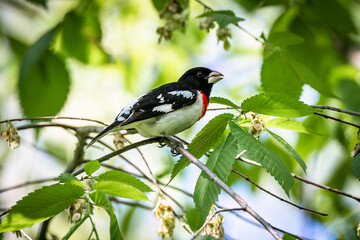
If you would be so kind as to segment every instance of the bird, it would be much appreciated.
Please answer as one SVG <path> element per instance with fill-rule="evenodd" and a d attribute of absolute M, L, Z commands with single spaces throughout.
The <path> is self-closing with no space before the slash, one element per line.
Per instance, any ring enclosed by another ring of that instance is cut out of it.
<path fill-rule="evenodd" d="M 223 79 L 223 74 L 205 67 L 196 67 L 188 70 L 181 76 L 177 82 L 165 84 L 146 93 L 138 97 L 132 102 L 124 107 L 116 117 L 113 123 L 106 127 L 96 136 L 92 140 L 86 147 L 86 149 L 108 133 L 114 131 L 126 129 L 131 129 L 135 128 L 140 135 L 147 138 L 152 137 L 164 136 L 164 134 L 170 136 L 178 133 L 192 126 L 205 115 L 207 109 L 212 88 L 214 84 Z"/>

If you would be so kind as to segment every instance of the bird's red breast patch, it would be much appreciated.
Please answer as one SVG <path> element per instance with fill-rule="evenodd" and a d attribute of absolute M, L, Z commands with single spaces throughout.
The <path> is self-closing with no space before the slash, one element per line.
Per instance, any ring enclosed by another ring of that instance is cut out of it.
<path fill-rule="evenodd" d="M 201 91 L 200 90 L 202 97 L 203 103 L 202 114 L 200 118 L 197 120 L 199 120 L 205 115 L 207 108 L 209 104 L 209 101 L 206 95 Z"/>

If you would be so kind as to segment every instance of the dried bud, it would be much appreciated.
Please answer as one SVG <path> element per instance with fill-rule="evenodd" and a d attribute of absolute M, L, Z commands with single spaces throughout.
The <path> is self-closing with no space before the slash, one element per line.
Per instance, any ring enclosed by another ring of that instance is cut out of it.
<path fill-rule="evenodd" d="M 259 120 L 257 114 L 253 113 L 250 117 L 252 118 L 252 120 L 250 124 L 250 127 L 249 132 L 252 136 L 256 137 L 260 135 L 263 131 L 265 128 L 265 122 L 263 120 Z"/>
<path fill-rule="evenodd" d="M 173 231 L 175 227 L 175 219 L 172 207 L 170 205 L 165 198 L 161 197 L 159 197 L 155 207 L 153 210 L 157 218 L 160 218 L 160 226 L 158 230 L 158 232 L 159 236 L 163 239 L 171 239 L 173 234 Z"/>
<path fill-rule="evenodd" d="M 15 149 L 19 147 L 20 143 L 20 137 L 17 130 L 11 123 L 12 122 L 8 122 L 8 126 L 9 126 L 6 130 L 1 132 L 2 137 L 3 137 L 8 144 L 8 145 L 11 149 Z"/>
<path fill-rule="evenodd" d="M 357 236 L 360 237 L 360 221 L 357 227 Z"/>
<path fill-rule="evenodd" d="M 224 230 L 223 225 L 222 225 L 224 220 L 222 215 L 218 213 L 212 218 L 202 231 L 201 234 L 202 235 L 210 235 L 215 238 L 219 239 L 223 239 L 224 237 Z M 207 222 L 212 215 L 211 210 L 210 213 L 208 217 L 207 218 Z"/>
<path fill-rule="evenodd" d="M 211 31 L 209 30 L 215 27 L 215 25 L 214 21 L 212 17 L 204 17 L 200 19 L 199 26 L 200 30 L 204 30 L 208 32 Z"/>
<path fill-rule="evenodd" d="M 115 149 L 118 149 L 116 150 L 123 148 L 125 144 L 127 141 L 122 134 L 119 133 L 121 132 L 116 132 L 114 135 L 113 143 L 115 147 Z"/>
<path fill-rule="evenodd" d="M 88 211 L 88 207 L 89 203 L 87 199 L 77 199 L 67 208 L 68 214 L 68 219 L 70 223 L 75 223 L 79 221 L 80 221 L 81 217 Z"/>

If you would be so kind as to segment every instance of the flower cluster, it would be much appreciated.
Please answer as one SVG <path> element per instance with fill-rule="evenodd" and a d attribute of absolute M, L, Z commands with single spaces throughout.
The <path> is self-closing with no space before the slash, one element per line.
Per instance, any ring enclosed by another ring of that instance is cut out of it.
<path fill-rule="evenodd" d="M 172 37 L 172 32 L 176 30 L 182 29 L 185 25 L 186 15 L 186 13 L 179 3 L 175 1 L 170 1 L 165 7 L 159 14 L 160 18 L 166 20 L 166 22 L 164 26 L 160 27 L 158 27 L 156 31 L 159 36 L 158 42 L 160 43 L 163 38 L 166 40 L 170 40 Z"/>
<path fill-rule="evenodd" d="M 223 222 L 224 220 L 222 215 L 218 213 L 218 214 L 215 215 L 204 228 L 201 233 L 201 235 L 209 235 L 215 238 L 219 239 L 223 239 L 224 237 L 224 233 Z M 207 219 L 208 222 L 208 218 L 211 217 L 212 214 L 210 214 Z"/>
<path fill-rule="evenodd" d="M 231 47 L 230 41 L 229 40 L 232 36 L 230 29 L 228 26 L 226 26 L 222 28 L 218 28 L 216 35 L 217 35 L 218 41 L 223 41 L 223 46 L 226 51 L 228 51 Z"/>
<path fill-rule="evenodd" d="M 173 231 L 175 227 L 175 218 L 172 207 L 170 205 L 166 199 L 160 196 L 153 211 L 158 219 L 159 217 L 160 219 L 160 226 L 158 230 L 158 232 L 159 236 L 163 239 L 171 239 L 172 235 L 173 235 Z"/>
<path fill-rule="evenodd" d="M 215 28 L 215 23 L 212 17 L 202 17 L 201 19 L 200 17 L 199 24 L 199 28 L 200 30 L 204 30 L 208 32 L 209 33 L 211 29 Z"/>
<path fill-rule="evenodd" d="M 70 223 L 75 223 L 81 220 L 82 217 L 88 210 L 89 203 L 87 199 L 77 199 L 67 208 L 68 214 L 68 219 Z"/>
<path fill-rule="evenodd" d="M 263 120 L 259 120 L 257 114 L 253 114 L 255 113 L 251 114 L 252 122 L 251 120 L 250 126 L 249 133 L 255 137 L 259 136 L 263 131 L 265 128 L 265 122 Z"/>
<path fill-rule="evenodd" d="M 1 132 L 2 137 L 3 137 L 8 144 L 8 145 L 11 149 L 15 149 L 19 147 L 20 143 L 20 137 L 17 130 L 11 123 L 12 122 L 8 122 L 8 126 L 9 126 L 6 130 Z"/>

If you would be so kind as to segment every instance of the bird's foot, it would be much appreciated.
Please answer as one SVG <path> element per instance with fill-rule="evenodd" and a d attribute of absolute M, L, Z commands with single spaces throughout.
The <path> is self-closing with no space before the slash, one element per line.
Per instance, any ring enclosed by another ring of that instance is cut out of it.
<path fill-rule="evenodd" d="M 171 147 L 170 153 L 171 151 L 172 156 L 176 156 L 180 154 L 180 152 L 176 149 L 179 147 L 184 148 L 183 144 L 177 140 L 177 139 L 172 136 L 169 135 L 165 133 L 162 133 L 166 139 L 167 138 L 170 142 L 172 146 Z"/>

